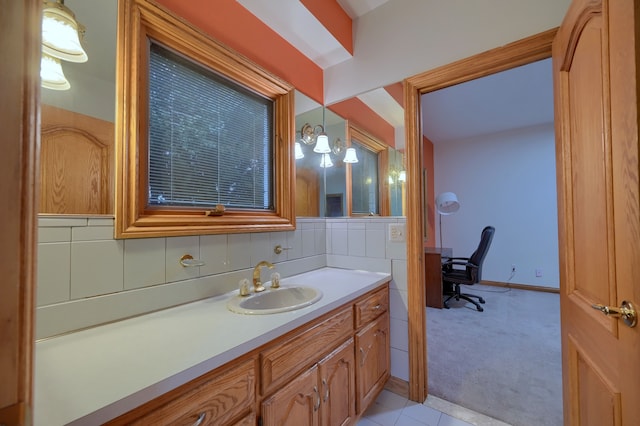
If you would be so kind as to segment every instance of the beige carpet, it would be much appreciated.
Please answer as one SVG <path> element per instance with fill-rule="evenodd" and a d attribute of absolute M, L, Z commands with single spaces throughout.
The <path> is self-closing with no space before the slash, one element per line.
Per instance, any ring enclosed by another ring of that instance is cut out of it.
<path fill-rule="evenodd" d="M 562 412 L 562 395 L 559 294 L 476 285 L 462 288 L 462 291 L 482 296 L 486 301 L 484 313 L 476 311 L 474 306 L 463 301 L 450 303 L 451 309 L 427 308 L 427 330 L 429 393 L 438 397 L 516 426 L 559 426 L 563 425 Z"/>

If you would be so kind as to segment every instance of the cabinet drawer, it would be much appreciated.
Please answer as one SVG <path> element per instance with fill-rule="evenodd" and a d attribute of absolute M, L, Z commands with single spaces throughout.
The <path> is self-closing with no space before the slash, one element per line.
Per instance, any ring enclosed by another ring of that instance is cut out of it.
<path fill-rule="evenodd" d="M 359 328 L 368 323 L 387 311 L 389 302 L 388 288 L 386 285 L 384 288 L 377 291 L 366 298 L 360 301 L 355 304 L 355 312 L 356 328 Z"/>
<path fill-rule="evenodd" d="M 299 372 L 315 363 L 322 355 L 327 353 L 353 333 L 353 316 L 351 307 L 349 306 L 316 325 L 290 337 L 278 344 L 274 345 L 262 352 L 260 356 L 262 390 L 263 396 L 294 376 Z"/>
<path fill-rule="evenodd" d="M 109 424 L 146 425 L 193 425 L 202 417 L 201 425 L 223 425 L 242 414 L 252 409 L 254 405 L 256 376 L 254 360 L 249 360 L 237 366 L 219 373 L 213 372 L 210 378 L 197 379 L 172 392 L 146 404 L 119 418 Z"/>

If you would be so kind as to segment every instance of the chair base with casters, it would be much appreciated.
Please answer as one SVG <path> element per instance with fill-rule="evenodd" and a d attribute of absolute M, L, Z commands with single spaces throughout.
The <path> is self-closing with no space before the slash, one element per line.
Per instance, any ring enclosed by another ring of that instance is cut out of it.
<path fill-rule="evenodd" d="M 445 285 L 453 285 L 453 293 L 444 293 L 449 296 L 445 299 L 443 304 L 444 308 L 449 309 L 448 303 L 451 299 L 455 299 L 457 302 L 461 299 L 465 300 L 475 305 L 478 311 L 483 312 L 484 310 L 480 304 L 485 304 L 485 300 L 481 297 L 476 295 L 465 293 L 461 293 L 460 284 L 450 283 L 445 283 Z M 478 299 L 478 301 L 472 300 L 474 298 Z"/>

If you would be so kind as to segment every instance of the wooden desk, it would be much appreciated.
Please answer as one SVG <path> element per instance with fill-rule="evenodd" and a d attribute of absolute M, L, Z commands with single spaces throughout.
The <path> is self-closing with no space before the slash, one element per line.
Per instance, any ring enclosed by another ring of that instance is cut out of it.
<path fill-rule="evenodd" d="M 442 259 L 445 258 L 452 257 L 452 248 L 424 247 L 424 254 L 425 276 L 426 298 L 426 306 L 438 308 L 443 308 L 443 297 L 442 272 Z"/>

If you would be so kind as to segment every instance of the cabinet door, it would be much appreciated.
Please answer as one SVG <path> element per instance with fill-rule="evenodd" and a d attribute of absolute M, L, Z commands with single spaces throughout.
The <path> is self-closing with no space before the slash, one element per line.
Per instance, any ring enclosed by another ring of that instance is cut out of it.
<path fill-rule="evenodd" d="M 387 312 L 356 334 L 357 386 L 357 409 L 359 414 L 369 406 L 383 388 L 385 383 L 389 376 L 390 356 L 389 325 L 389 316 Z"/>
<path fill-rule="evenodd" d="M 321 401 L 320 421 L 323 426 L 341 426 L 351 424 L 355 416 L 355 369 L 354 340 L 351 338 L 319 363 Z"/>
<path fill-rule="evenodd" d="M 263 426 L 319 426 L 319 409 L 321 402 L 318 384 L 318 367 L 316 365 L 301 374 L 262 403 L 262 414 Z"/>

